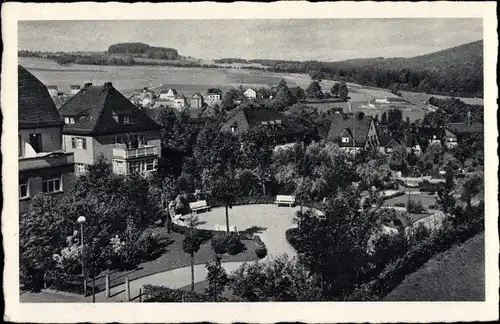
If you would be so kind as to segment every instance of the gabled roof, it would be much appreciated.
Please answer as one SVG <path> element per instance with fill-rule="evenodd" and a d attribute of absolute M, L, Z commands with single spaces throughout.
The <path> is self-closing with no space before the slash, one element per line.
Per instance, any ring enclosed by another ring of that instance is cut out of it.
<path fill-rule="evenodd" d="M 142 109 L 142 110 L 149 118 L 159 125 L 162 125 L 163 121 L 162 119 L 165 114 L 169 113 L 173 113 L 176 117 L 178 120 L 181 114 L 177 109 L 173 109 L 169 107 L 154 107 L 156 108 L 152 108 Z"/>
<path fill-rule="evenodd" d="M 417 129 L 417 133 L 422 137 L 428 139 L 442 139 L 444 136 L 444 130 L 443 128 L 431 127 L 422 127 Z"/>
<path fill-rule="evenodd" d="M 79 85 L 71 85 L 71 87 L 69 88 L 74 89 L 79 89 L 82 87 Z"/>
<path fill-rule="evenodd" d="M 19 64 L 18 69 L 18 120 L 19 128 L 39 128 L 61 126 L 63 125 L 63 120 L 60 115 L 53 100 L 50 95 L 45 85 L 23 67 Z"/>
<path fill-rule="evenodd" d="M 193 94 L 192 97 L 193 98 L 203 98 L 202 94 L 198 92 L 197 92 Z"/>
<path fill-rule="evenodd" d="M 68 116 L 75 117 L 75 124 L 68 124 L 64 126 L 63 133 L 70 134 L 84 134 L 88 135 L 107 134 L 138 131 L 153 130 L 161 128 L 140 109 L 132 103 L 117 90 L 113 87 L 111 83 L 107 83 L 103 86 L 94 86 L 88 85 L 82 89 L 70 99 L 60 108 L 59 113 L 63 116 Z M 137 116 L 137 122 L 128 124 L 119 124 L 112 116 L 119 115 Z"/>
<path fill-rule="evenodd" d="M 355 143 L 358 145 L 364 145 L 366 142 L 369 128 L 372 120 L 372 116 L 364 116 L 361 120 L 355 116 L 349 116 L 348 118 L 342 114 L 334 114 L 328 135 L 328 140 L 336 141 L 336 140 L 340 139 L 342 133 L 346 130 L 349 132 L 350 136 L 354 138 Z"/>
<path fill-rule="evenodd" d="M 208 94 L 217 94 L 219 95 L 223 92 L 219 89 L 215 88 L 209 88 L 207 91 Z"/>
<path fill-rule="evenodd" d="M 388 144 L 395 145 L 400 145 L 401 143 L 399 140 L 387 134 L 380 134 L 378 137 L 379 141 L 379 145 L 384 147 L 390 145 Z"/>
<path fill-rule="evenodd" d="M 452 132 L 456 134 L 471 133 L 480 133 L 484 131 L 484 125 L 481 123 L 476 122 L 469 124 L 464 122 L 462 123 L 451 123 L 447 126 Z"/>

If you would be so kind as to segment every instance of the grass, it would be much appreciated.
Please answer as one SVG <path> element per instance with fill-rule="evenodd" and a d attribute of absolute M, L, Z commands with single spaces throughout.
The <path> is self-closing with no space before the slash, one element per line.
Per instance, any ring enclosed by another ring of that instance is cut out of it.
<path fill-rule="evenodd" d="M 436 204 L 436 198 L 433 196 L 418 195 L 414 195 L 413 194 L 412 199 L 416 201 L 420 201 L 425 208 L 430 208 L 428 207 Z M 402 203 L 406 206 L 408 199 L 408 195 L 404 195 L 385 200 L 385 204 L 388 206 L 394 206 L 398 203 Z"/>
<path fill-rule="evenodd" d="M 394 290 L 383 299 L 387 301 L 485 301 L 485 280 L 484 276 L 485 266 L 484 233 L 476 236 L 464 243 L 434 257 L 425 264 L 417 271 L 411 274 Z"/>

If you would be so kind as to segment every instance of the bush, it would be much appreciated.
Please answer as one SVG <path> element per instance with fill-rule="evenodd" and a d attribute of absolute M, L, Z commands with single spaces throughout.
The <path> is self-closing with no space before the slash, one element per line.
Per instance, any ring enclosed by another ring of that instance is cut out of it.
<path fill-rule="evenodd" d="M 405 207 L 405 203 L 395 203 L 394 205 L 397 207 Z"/>
<path fill-rule="evenodd" d="M 406 194 L 402 191 L 398 192 L 397 192 L 391 195 L 383 196 L 382 199 L 385 200 L 386 200 L 397 197 L 403 196 Z"/>
<path fill-rule="evenodd" d="M 73 293 L 79 294 L 83 294 L 83 279 L 81 275 L 73 275 L 65 273 L 61 271 L 53 270 L 45 272 L 45 281 L 46 287 L 56 290 Z"/>
<path fill-rule="evenodd" d="M 297 228 L 293 228 L 286 230 L 285 235 L 287 240 L 294 250 L 299 251 L 298 246 L 298 244 L 296 240 L 296 234 L 298 230 Z"/>
<path fill-rule="evenodd" d="M 203 229 L 196 229 L 197 235 L 201 240 L 202 242 L 206 242 L 212 238 L 215 232 L 216 231 L 212 231 Z M 188 227 L 175 224 L 172 224 L 172 229 L 173 231 L 181 234 L 185 234 L 189 229 Z"/>
<path fill-rule="evenodd" d="M 229 236 L 228 245 L 228 254 L 233 255 L 235 255 L 242 252 L 246 249 L 246 247 L 242 242 L 240 238 L 237 234 L 233 233 L 232 232 Z"/>
<path fill-rule="evenodd" d="M 273 204 L 275 200 L 275 196 L 253 196 L 251 197 L 236 197 L 236 199 L 234 203 L 233 204 L 234 206 L 241 205 L 264 204 Z M 223 207 L 225 203 L 211 199 L 210 202 L 211 207 Z"/>
<path fill-rule="evenodd" d="M 219 233 L 214 236 L 211 241 L 211 246 L 213 250 L 216 254 L 224 254 L 228 252 L 228 234 L 226 233 Z"/>
<path fill-rule="evenodd" d="M 407 208 L 407 212 L 411 213 L 415 213 L 418 214 L 426 212 L 426 210 L 425 208 L 419 200 L 417 200 L 409 199 L 406 206 Z"/>
<path fill-rule="evenodd" d="M 255 252 L 258 258 L 260 259 L 264 258 L 267 254 L 267 248 L 264 243 L 259 236 L 255 235 L 253 240 L 257 245 Z"/>
<path fill-rule="evenodd" d="M 203 294 L 187 291 L 172 289 L 165 287 L 161 286 L 145 285 L 143 294 L 144 296 L 144 302 L 212 302 L 213 298 L 210 297 Z M 226 298 L 222 297 L 218 297 L 218 302 L 236 301 Z"/>
<path fill-rule="evenodd" d="M 260 259 L 264 258 L 267 254 L 267 249 L 266 247 L 262 247 L 260 246 L 255 249 L 255 252 L 258 258 Z"/>

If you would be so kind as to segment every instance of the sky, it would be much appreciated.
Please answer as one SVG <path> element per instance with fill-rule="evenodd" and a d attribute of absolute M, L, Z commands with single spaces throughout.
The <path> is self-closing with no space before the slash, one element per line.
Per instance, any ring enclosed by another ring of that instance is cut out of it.
<path fill-rule="evenodd" d="M 18 48 L 25 50 L 56 51 L 105 51 L 111 44 L 123 42 L 140 42 L 155 46 L 171 47 L 177 49 L 180 55 L 210 60 L 220 58 L 308 60 L 333 61 L 358 58 L 385 57 L 410 57 L 425 54 L 482 39 L 483 33 L 482 19 L 438 19 L 403 19 L 275 19 L 259 20 L 255 19 L 233 20 L 143 20 L 127 21 L 123 20 L 89 21 L 20 21 L 18 25 Z"/>

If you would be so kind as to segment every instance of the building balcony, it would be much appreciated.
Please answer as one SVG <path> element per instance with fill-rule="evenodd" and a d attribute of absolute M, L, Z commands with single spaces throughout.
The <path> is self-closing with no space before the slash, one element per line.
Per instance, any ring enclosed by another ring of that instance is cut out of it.
<path fill-rule="evenodd" d="M 25 157 L 19 157 L 19 171 L 37 170 L 38 169 L 53 168 L 74 165 L 74 154 L 71 152 L 66 152 L 58 151 L 56 152 L 39 153 L 35 156 Z"/>
<path fill-rule="evenodd" d="M 132 148 L 128 149 L 124 148 L 113 148 L 113 158 L 116 159 L 132 159 L 146 157 L 154 157 L 158 155 L 157 146 L 153 145 L 148 145 L 138 148 Z"/>

